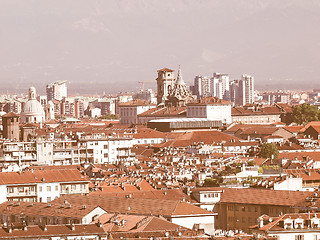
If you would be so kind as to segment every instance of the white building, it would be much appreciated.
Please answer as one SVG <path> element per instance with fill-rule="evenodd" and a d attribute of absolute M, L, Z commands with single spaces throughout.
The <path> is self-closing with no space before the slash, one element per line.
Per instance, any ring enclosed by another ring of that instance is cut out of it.
<path fill-rule="evenodd" d="M 229 98 L 229 76 L 226 74 L 217 73 L 213 73 L 213 77 L 210 80 L 210 91 L 211 95 L 220 99 L 224 99 L 228 100 Z"/>
<path fill-rule="evenodd" d="M 189 103 L 187 106 L 187 117 L 190 118 L 205 118 L 210 120 L 221 121 L 222 121 L 223 124 L 227 124 L 231 123 L 231 103 L 223 100 L 212 97 L 202 98 L 198 103 Z"/>
<path fill-rule="evenodd" d="M 93 118 L 102 116 L 101 115 L 101 109 L 96 107 L 96 108 L 91 109 L 91 117 Z"/>
<path fill-rule="evenodd" d="M 82 146 L 83 144 L 87 151 L 92 153 L 92 159 L 94 163 L 112 163 L 112 164 L 124 162 L 129 162 L 135 160 L 134 155 L 131 151 L 131 147 L 133 146 L 133 142 L 131 138 L 119 138 L 115 137 L 113 138 L 91 139 L 87 139 L 80 140 Z"/>
<path fill-rule="evenodd" d="M 89 179 L 81 174 L 79 170 L 75 169 L 71 169 L 67 170 L 31 170 L 19 172 L 0 172 L 0 179 L 2 179 L 0 186 L 0 190 L 3 190 L 0 199 L 0 203 L 7 201 L 41 202 L 47 202 L 66 194 L 74 194 L 89 193 Z"/>
<path fill-rule="evenodd" d="M 209 77 L 203 76 L 196 76 L 194 80 L 194 90 L 193 94 L 195 94 L 198 98 L 206 97 L 210 95 L 211 84 L 211 80 Z"/>
<path fill-rule="evenodd" d="M 239 82 L 239 96 L 237 103 L 240 105 L 252 104 L 254 101 L 254 79 L 253 77 L 249 75 L 243 74 L 240 81 Z"/>
<path fill-rule="evenodd" d="M 192 195 L 195 199 L 198 202 L 193 204 L 197 206 L 198 206 L 209 211 L 213 211 L 215 204 L 219 202 L 220 201 L 221 193 L 223 192 L 223 188 L 217 187 L 201 187 L 203 188 L 198 188 L 192 189 Z"/>
<path fill-rule="evenodd" d="M 47 98 L 48 101 L 53 100 L 53 99 L 61 101 L 63 98 L 67 97 L 67 89 L 66 80 L 60 80 L 62 81 L 57 81 L 49 84 L 46 86 Z"/>
<path fill-rule="evenodd" d="M 319 213 L 294 213 L 290 214 L 285 214 L 278 217 L 271 218 L 265 215 L 261 216 L 258 220 L 259 222 L 258 227 L 252 230 L 255 237 L 260 238 L 267 238 L 272 237 L 281 240 L 314 240 L 320 238 L 320 228 L 319 230 L 320 222 L 320 217 Z"/>
<path fill-rule="evenodd" d="M 154 104 L 157 104 L 157 98 L 153 90 L 151 89 L 145 89 L 147 90 L 142 89 L 138 91 L 138 92 L 133 95 L 133 99 L 135 100 L 138 99 L 148 101 Z"/>
<path fill-rule="evenodd" d="M 41 123 L 45 121 L 45 113 L 43 108 L 40 103 L 36 100 L 36 89 L 33 87 L 31 87 L 30 86 L 28 95 L 29 99 L 25 104 L 21 113 L 21 123 Z"/>
<path fill-rule="evenodd" d="M 45 115 L 46 121 L 53 119 L 55 119 L 55 108 L 54 103 L 50 100 L 47 104 L 45 108 Z"/>
<path fill-rule="evenodd" d="M 156 105 L 149 102 L 144 101 L 140 100 L 135 100 L 128 102 L 119 104 L 119 120 L 121 125 L 139 124 L 138 119 L 138 115 L 149 110 L 149 109 L 157 107 L 156 106 Z"/>

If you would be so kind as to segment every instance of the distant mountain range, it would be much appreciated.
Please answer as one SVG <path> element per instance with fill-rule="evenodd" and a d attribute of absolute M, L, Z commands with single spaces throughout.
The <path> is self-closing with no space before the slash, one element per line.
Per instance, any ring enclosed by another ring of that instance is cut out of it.
<path fill-rule="evenodd" d="M 243 72 L 255 76 L 256 84 L 259 88 L 295 88 L 318 86 L 320 71 L 320 33 L 318 24 L 320 20 L 320 1 L 314 0 L 161 0 L 68 0 L 45 1 L 39 0 L 1 0 L 0 19 L 0 91 L 24 92 L 31 85 L 35 85 L 42 93 L 46 84 L 59 79 L 67 79 L 69 83 L 69 92 L 110 93 L 120 91 L 135 91 L 140 88 L 138 81 L 155 81 L 157 70 L 163 67 L 177 68 L 181 64 L 184 81 L 191 84 L 195 75 L 210 75 L 214 72 L 229 73 L 232 80 L 240 77 Z M 155 84 L 145 86 L 155 88 Z"/>

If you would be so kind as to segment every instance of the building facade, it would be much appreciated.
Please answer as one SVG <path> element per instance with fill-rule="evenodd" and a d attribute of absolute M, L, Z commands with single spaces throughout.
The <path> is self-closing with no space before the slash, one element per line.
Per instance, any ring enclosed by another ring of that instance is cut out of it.
<path fill-rule="evenodd" d="M 62 81 L 57 81 L 49 84 L 46 86 L 47 100 L 48 101 L 53 100 L 53 99 L 61 101 L 63 98 L 67 97 L 67 89 L 66 80 L 60 80 Z"/>

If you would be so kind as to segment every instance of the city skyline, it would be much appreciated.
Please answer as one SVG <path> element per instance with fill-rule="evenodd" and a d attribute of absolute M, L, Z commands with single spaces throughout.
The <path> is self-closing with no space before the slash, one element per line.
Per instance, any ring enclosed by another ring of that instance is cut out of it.
<path fill-rule="evenodd" d="M 319 36 L 313 23 L 319 20 L 320 4 L 316 1 L 244 1 L 188 1 L 184 0 L 168 1 L 94 1 L 89 3 L 85 1 L 56 1 L 50 4 L 36 0 L 26 2 L 18 1 L 2 1 L 2 6 L 0 11 L 1 23 L 0 72 L 1 92 L 25 92 L 30 85 L 38 85 L 40 93 L 44 93 L 45 85 L 58 80 L 68 80 L 71 93 L 115 93 L 121 91 L 134 91 L 140 89 L 139 81 L 155 81 L 146 87 L 155 88 L 156 70 L 166 67 L 176 70 L 181 65 L 185 82 L 190 86 L 196 75 L 210 76 L 214 72 L 228 73 L 231 79 L 239 79 L 243 73 L 255 76 L 257 89 L 313 88 L 317 86 L 319 71 L 317 67 L 320 54 Z"/>

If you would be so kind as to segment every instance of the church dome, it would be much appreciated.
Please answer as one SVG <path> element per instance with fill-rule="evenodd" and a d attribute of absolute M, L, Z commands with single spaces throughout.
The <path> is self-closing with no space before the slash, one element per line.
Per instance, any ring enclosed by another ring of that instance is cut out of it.
<path fill-rule="evenodd" d="M 43 108 L 40 103 L 35 99 L 31 99 L 33 100 L 28 100 L 25 104 L 23 108 L 22 114 L 27 115 L 31 114 L 34 115 L 40 115 L 44 114 L 44 112 Z"/>
<path fill-rule="evenodd" d="M 28 122 L 43 122 L 44 120 L 45 113 L 43 108 L 40 103 L 36 100 L 36 91 L 34 87 L 30 87 L 29 90 L 29 99 L 25 104 L 21 113 L 21 120 L 23 123 Z"/>

